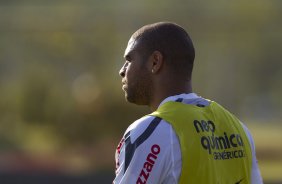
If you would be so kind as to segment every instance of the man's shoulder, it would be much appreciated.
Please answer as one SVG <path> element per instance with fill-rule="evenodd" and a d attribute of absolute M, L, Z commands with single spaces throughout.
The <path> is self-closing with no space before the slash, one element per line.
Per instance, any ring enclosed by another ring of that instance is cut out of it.
<path fill-rule="evenodd" d="M 130 125 L 127 129 L 125 133 L 125 136 L 130 133 L 130 134 L 134 141 L 138 137 L 145 132 L 148 132 L 148 129 L 152 129 L 152 132 L 158 132 L 158 135 L 163 134 L 167 134 L 170 130 L 172 127 L 171 125 L 164 120 L 160 118 L 153 116 L 151 116 L 147 115 L 137 120 Z"/>
<path fill-rule="evenodd" d="M 137 130 L 141 131 L 147 127 L 152 121 L 155 118 L 151 116 L 145 116 L 143 117 L 139 119 L 138 119 L 131 124 L 127 129 L 126 132 L 132 131 L 133 130 Z"/>

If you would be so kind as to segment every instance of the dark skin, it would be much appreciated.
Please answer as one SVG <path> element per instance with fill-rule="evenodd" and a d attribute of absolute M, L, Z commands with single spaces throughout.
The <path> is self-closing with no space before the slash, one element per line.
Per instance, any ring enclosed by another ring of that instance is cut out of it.
<path fill-rule="evenodd" d="M 191 79 L 187 80 L 180 76 L 176 75 L 166 63 L 162 53 L 158 51 L 153 51 L 151 55 L 146 60 L 142 55 L 142 42 L 131 38 L 128 43 L 127 47 L 125 51 L 124 57 L 126 61 L 119 73 L 122 78 L 123 89 L 125 92 L 125 97 L 128 102 L 134 103 L 138 105 L 146 105 L 150 107 L 151 111 L 155 111 L 158 107 L 161 102 L 167 97 L 184 93 L 191 93 L 192 91 Z"/>

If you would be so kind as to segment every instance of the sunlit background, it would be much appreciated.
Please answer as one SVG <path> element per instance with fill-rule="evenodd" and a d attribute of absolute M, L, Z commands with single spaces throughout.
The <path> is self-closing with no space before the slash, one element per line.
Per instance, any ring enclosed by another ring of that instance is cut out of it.
<path fill-rule="evenodd" d="M 100 0 L 0 0 L 0 183 L 31 184 L 35 183 L 104 184 L 112 182 L 114 175 L 114 155 L 115 149 L 127 126 L 150 111 L 145 107 L 140 107 L 126 103 L 121 88 L 121 82 L 118 72 L 123 63 L 123 52 L 132 33 L 143 25 L 160 21 L 173 21 L 183 26 L 192 37 L 196 50 L 196 58 L 193 79 L 194 91 L 204 97 L 215 100 L 225 106 L 247 124 L 255 139 L 258 159 L 265 184 L 282 183 L 282 89 L 281 85 L 282 73 L 282 21 L 282 1 L 278 0 L 197 1 L 179 0 L 148 0 L 138 1 L 122 0 L 118 1 Z"/>

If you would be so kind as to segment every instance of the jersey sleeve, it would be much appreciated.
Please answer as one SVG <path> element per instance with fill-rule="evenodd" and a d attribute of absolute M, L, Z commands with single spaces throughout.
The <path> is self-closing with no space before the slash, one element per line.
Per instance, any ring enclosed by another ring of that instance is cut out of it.
<path fill-rule="evenodd" d="M 251 146 L 252 154 L 252 163 L 251 180 L 251 184 L 263 184 L 263 182 L 258 165 L 258 162 L 256 156 L 255 146 L 254 141 L 250 132 L 246 126 L 242 123 L 243 128 L 246 133 Z"/>
<path fill-rule="evenodd" d="M 135 122 L 128 128 L 116 150 L 116 176 L 113 182 L 115 184 L 126 184 L 130 183 L 143 184 L 143 183 L 150 184 L 173 184 L 177 184 L 180 173 L 181 163 L 180 146 L 176 136 L 170 124 L 157 117 L 147 116 L 140 119 Z"/>

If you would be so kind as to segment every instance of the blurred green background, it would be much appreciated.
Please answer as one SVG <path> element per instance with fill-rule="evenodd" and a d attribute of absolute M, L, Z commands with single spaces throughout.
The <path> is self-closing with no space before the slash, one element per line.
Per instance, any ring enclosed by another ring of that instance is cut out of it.
<path fill-rule="evenodd" d="M 160 21 L 171 21 L 182 25 L 192 37 L 196 50 L 196 57 L 193 78 L 194 91 L 204 97 L 215 100 L 225 106 L 247 124 L 256 141 L 257 155 L 265 183 L 282 182 L 282 126 L 281 122 L 282 114 L 282 61 L 282 1 L 278 0 L 196 1 L 173 0 L 137 1 L 122 0 L 118 1 L 80 0 L 0 0 L 0 181 L 12 181 L 21 183 L 28 180 L 31 184 L 34 172 L 43 177 L 35 180 L 39 183 L 55 180 L 62 176 L 61 183 L 78 181 L 82 183 L 110 183 L 114 176 L 114 155 L 115 149 L 127 126 L 137 119 L 150 111 L 145 107 L 140 107 L 126 103 L 121 88 L 121 82 L 118 72 L 123 63 L 123 52 L 132 33 L 143 25 Z"/>

